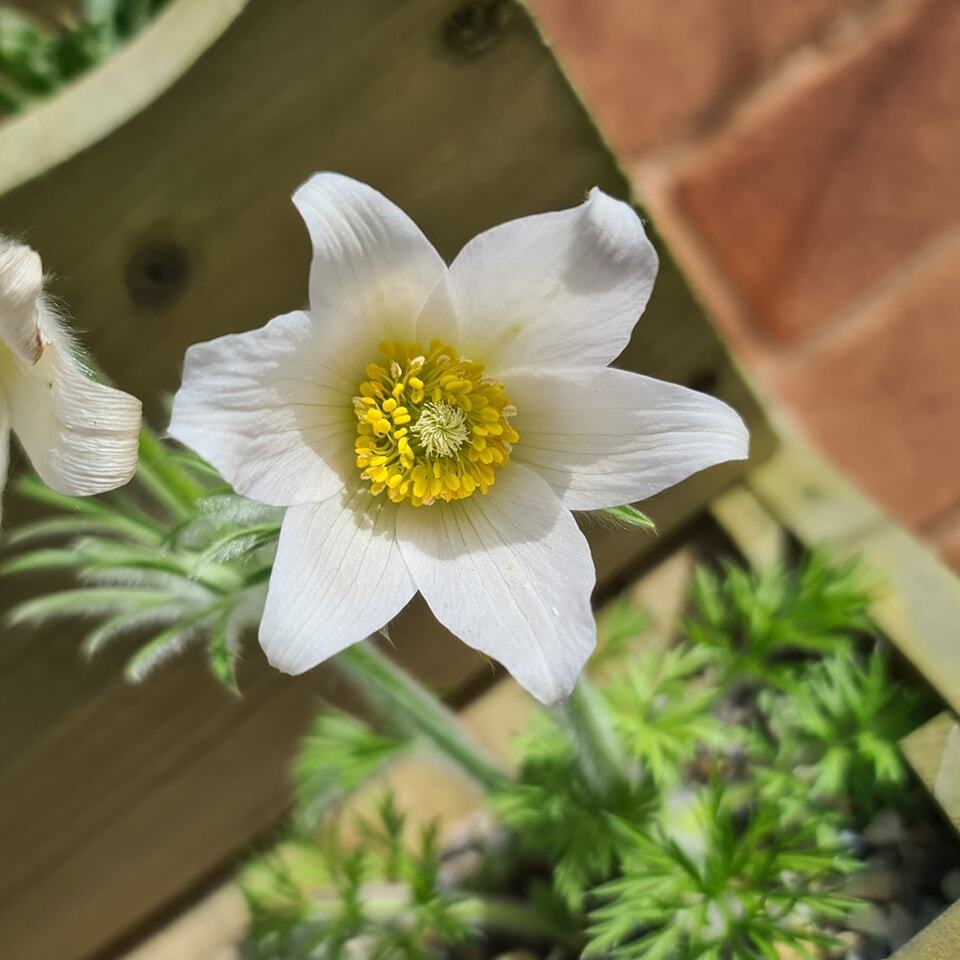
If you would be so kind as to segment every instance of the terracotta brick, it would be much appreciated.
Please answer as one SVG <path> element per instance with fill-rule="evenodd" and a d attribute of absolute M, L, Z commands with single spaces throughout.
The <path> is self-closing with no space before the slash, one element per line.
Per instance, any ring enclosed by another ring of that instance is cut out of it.
<path fill-rule="evenodd" d="M 585 98 L 599 124 L 623 160 L 635 160 L 649 150 L 700 128 L 733 99 L 752 87 L 786 51 L 810 38 L 844 8 L 862 6 L 862 0 L 528 0 L 563 64 Z"/>
<path fill-rule="evenodd" d="M 846 328 L 833 334 L 797 368 L 784 375 L 777 388 L 819 445 L 843 468 L 895 516 L 910 526 L 920 527 L 960 502 L 960 377 L 957 373 L 957 359 L 960 355 L 960 236 L 958 232 L 950 242 L 944 244 L 882 301 L 851 320 Z"/>
<path fill-rule="evenodd" d="M 899 267 L 926 241 L 960 220 L 960 179 L 957 164 L 960 146 L 960 4 L 957 0 L 902 0 L 871 43 L 840 60 L 797 78 L 791 89 L 740 120 L 699 157 L 681 178 L 676 196 L 705 237 L 757 320 L 782 339 L 797 338 L 857 301 Z"/>
<path fill-rule="evenodd" d="M 943 530 L 939 531 L 934 541 L 939 552 L 944 561 L 960 573 L 960 515 L 955 515 Z"/>

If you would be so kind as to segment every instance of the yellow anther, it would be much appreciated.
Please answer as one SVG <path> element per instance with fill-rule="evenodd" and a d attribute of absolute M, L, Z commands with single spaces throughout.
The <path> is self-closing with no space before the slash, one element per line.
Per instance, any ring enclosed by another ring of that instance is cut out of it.
<path fill-rule="evenodd" d="M 367 364 L 353 401 L 357 422 L 355 450 L 357 468 L 375 496 L 385 492 L 391 501 L 419 507 L 462 499 L 476 493 L 486 494 L 495 481 L 495 472 L 509 463 L 512 445 L 519 441 L 519 435 L 506 421 L 517 413 L 498 382 L 484 376 L 483 364 L 459 356 L 453 348 L 435 339 L 427 352 L 418 344 L 391 341 L 379 344 L 382 360 Z"/>

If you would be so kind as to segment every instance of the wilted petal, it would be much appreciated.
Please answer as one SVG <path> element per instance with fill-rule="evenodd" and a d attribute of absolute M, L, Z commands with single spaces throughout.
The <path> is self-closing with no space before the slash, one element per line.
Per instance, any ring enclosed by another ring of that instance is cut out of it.
<path fill-rule="evenodd" d="M 632 207 L 594 189 L 585 203 L 575 208 L 518 219 L 493 228 L 470 240 L 452 264 L 445 283 L 441 284 L 425 308 L 418 330 L 422 342 L 437 334 L 453 341 L 461 353 L 484 363 L 490 374 L 505 380 L 517 368 L 603 367 L 621 353 L 650 296 L 658 265 L 657 255 Z"/>
<path fill-rule="evenodd" d="M 564 510 L 547 484 L 532 471 L 513 462 L 499 474 L 488 496 L 477 495 L 447 504 L 400 511 L 398 528 L 401 548 L 415 583 L 440 622 L 471 646 L 500 661 L 523 686 L 544 703 L 554 703 L 569 694 L 595 644 L 595 624 L 589 601 L 596 576 L 587 544 L 570 513 Z"/>
<path fill-rule="evenodd" d="M 357 382 L 339 367 L 336 354 L 328 351 L 319 325 L 307 313 L 297 312 L 277 317 L 260 329 L 191 346 L 186 355 L 182 384 L 175 397 L 169 434 L 208 460 L 240 494 L 271 505 L 281 506 L 322 500 L 341 490 L 346 479 L 356 477 L 353 450 L 357 422 L 351 405 Z"/>
<path fill-rule="evenodd" d="M 64 494 L 82 496 L 97 494 L 126 484 L 137 469 L 141 403 L 128 394 L 93 380 L 73 355 L 62 334 L 52 331 L 53 319 L 44 316 L 44 339 L 53 334 L 36 365 L 29 365 L 8 352 L 0 361 L 0 381 L 9 406 L 11 427 L 39 476 L 50 487 Z"/>
<path fill-rule="evenodd" d="M 28 247 L 0 237 L 0 338 L 19 359 L 32 364 L 39 359 L 43 346 L 43 340 L 40 323 L 40 308 L 43 289 L 43 271 L 39 255 Z"/>
<path fill-rule="evenodd" d="M 369 350 L 383 340 L 413 341 L 416 321 L 424 302 L 445 273 L 446 265 L 414 222 L 404 212 L 372 187 L 336 173 L 317 173 L 297 190 L 293 199 L 308 228 L 314 250 L 310 274 L 310 300 L 312 312 L 326 323 L 348 326 L 354 332 L 358 327 L 367 335 L 360 338 Z M 376 358 L 373 351 L 363 362 Z"/>
<path fill-rule="evenodd" d="M 396 541 L 397 506 L 384 497 L 377 498 L 360 489 L 316 503 L 291 507 L 285 515 L 260 631 L 260 641 L 271 664 L 287 673 L 300 674 L 381 628 L 404 607 L 416 591 Z"/>
<path fill-rule="evenodd" d="M 749 433 L 739 415 L 721 400 L 681 386 L 616 369 L 606 369 L 587 382 L 562 375 L 518 376 L 509 387 L 520 412 L 513 422 L 521 437 L 512 456 L 540 472 L 570 510 L 589 510 L 641 501 L 712 465 L 748 457 Z"/>
<path fill-rule="evenodd" d="M 42 266 L 39 256 L 29 248 L 0 238 L 0 389 L 4 411 L 4 432 L 14 431 L 38 474 L 46 484 L 61 493 L 82 496 L 108 491 L 126 483 L 136 471 L 141 408 L 138 400 L 122 392 L 94 381 L 76 357 L 71 342 L 44 301 Z M 6 458 L 6 436 L 0 438 Z"/>

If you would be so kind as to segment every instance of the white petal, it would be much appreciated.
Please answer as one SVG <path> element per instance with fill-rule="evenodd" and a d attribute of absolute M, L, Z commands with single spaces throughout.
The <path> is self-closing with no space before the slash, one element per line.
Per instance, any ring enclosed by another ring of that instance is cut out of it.
<path fill-rule="evenodd" d="M 320 503 L 291 507 L 285 515 L 260 631 L 260 641 L 272 665 L 287 673 L 300 674 L 385 626 L 406 604 L 416 591 L 396 542 L 397 506 L 384 497 L 372 497 L 366 490 L 354 489 Z"/>
<path fill-rule="evenodd" d="M 42 354 L 36 364 L 30 365 L 0 346 L 0 379 L 9 407 L 11 427 L 39 476 L 50 487 L 64 494 L 83 496 L 104 492 L 126 484 L 136 471 L 141 411 L 140 402 L 128 394 L 92 380 L 71 352 L 71 347 L 51 316 L 44 311 L 41 322 L 44 345 Z"/>
<path fill-rule="evenodd" d="M 475 495 L 460 501 L 400 511 L 398 531 L 402 551 L 415 583 L 440 622 L 467 643 L 501 662 L 519 683 L 545 704 L 554 703 L 569 694 L 595 644 L 595 624 L 589 601 L 596 575 L 587 543 L 571 515 L 559 503 L 547 484 L 523 465 L 512 463 L 500 470 L 488 496 Z"/>
<path fill-rule="evenodd" d="M 374 347 L 385 338 L 410 342 L 415 337 L 416 319 L 433 288 L 446 273 L 446 265 L 418 227 L 404 212 L 372 187 L 338 174 L 319 172 L 297 190 L 293 199 L 305 222 L 314 247 L 310 276 L 310 310 L 326 322 L 365 330 L 363 339 Z M 363 363 L 376 359 L 372 354 Z"/>
<path fill-rule="evenodd" d="M 589 381 L 578 380 L 575 371 L 569 375 L 517 376 L 508 387 L 519 412 L 512 422 L 521 437 L 511 456 L 533 467 L 547 480 L 569 509 L 588 510 L 641 501 L 701 470 L 726 461 L 747 459 L 750 435 L 738 414 L 722 401 L 684 387 L 616 369 L 606 369 Z"/>
<path fill-rule="evenodd" d="M 260 329 L 195 345 L 187 350 L 182 385 L 175 397 L 169 434 L 208 460 L 240 494 L 271 505 L 282 506 L 324 500 L 342 489 L 345 481 L 356 476 L 353 447 L 357 424 L 351 401 L 358 381 L 351 374 L 342 372 L 336 352 L 329 352 L 321 326 L 306 313 L 297 312 L 277 317 Z"/>
<path fill-rule="evenodd" d="M 585 203 L 576 208 L 528 217 L 499 225 L 469 241 L 450 267 L 446 283 L 440 286 L 425 309 L 417 331 L 422 342 L 435 335 L 446 336 L 461 353 L 485 364 L 491 374 L 501 379 L 517 368 L 603 367 L 621 353 L 650 296 L 658 265 L 657 255 L 632 207 L 594 189 Z"/>
<path fill-rule="evenodd" d="M 40 308 L 43 289 L 43 272 L 40 257 L 32 249 L 0 237 L 0 338 L 19 359 L 34 364 L 39 358 L 44 344 L 40 322 Z"/>
<path fill-rule="evenodd" d="M 0 392 L 0 524 L 2 524 L 3 512 L 3 494 L 7 478 L 9 459 L 9 443 L 10 435 L 9 412 L 5 398 Z"/>

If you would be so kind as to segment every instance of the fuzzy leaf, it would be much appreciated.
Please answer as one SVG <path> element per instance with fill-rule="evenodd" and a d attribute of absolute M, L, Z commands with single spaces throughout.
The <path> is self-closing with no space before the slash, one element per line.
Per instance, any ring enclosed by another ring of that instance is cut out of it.
<path fill-rule="evenodd" d="M 655 533 L 656 529 L 655 522 L 645 514 L 631 505 L 624 505 L 616 507 L 606 508 L 602 511 L 603 515 L 614 521 L 619 525 L 636 528 Z"/>

